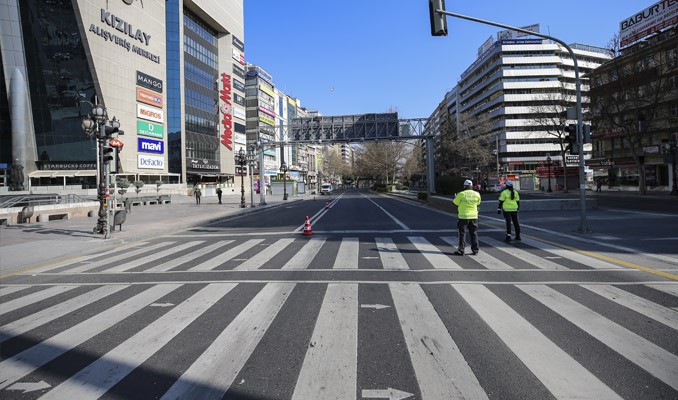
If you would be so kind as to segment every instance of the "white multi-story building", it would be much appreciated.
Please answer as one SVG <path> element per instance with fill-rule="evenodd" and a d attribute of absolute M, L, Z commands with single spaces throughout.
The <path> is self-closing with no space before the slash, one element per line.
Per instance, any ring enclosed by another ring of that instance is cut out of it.
<path fill-rule="evenodd" d="M 488 40 L 479 51 L 479 57 L 461 76 L 457 86 L 446 95 L 450 121 L 457 126 L 457 132 L 463 132 L 473 135 L 486 135 L 492 151 L 497 153 L 497 169 L 507 172 L 533 173 L 538 165 L 543 165 L 548 153 L 556 164 L 561 163 L 559 139 L 553 134 L 555 128 L 542 125 L 546 114 L 553 113 L 554 121 L 567 108 L 576 106 L 574 62 L 564 47 L 547 39 L 520 39 Z M 610 58 L 608 50 L 580 44 L 571 44 L 577 58 L 580 75 L 583 109 L 588 107 L 588 85 L 586 74 Z M 553 107 L 557 103 L 561 107 Z"/>

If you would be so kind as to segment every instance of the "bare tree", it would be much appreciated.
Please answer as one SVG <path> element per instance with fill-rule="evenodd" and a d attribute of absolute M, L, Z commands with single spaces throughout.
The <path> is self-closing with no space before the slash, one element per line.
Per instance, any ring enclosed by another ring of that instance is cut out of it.
<path fill-rule="evenodd" d="M 403 179 L 411 182 L 413 176 L 418 175 L 423 175 L 424 171 L 424 166 L 422 161 L 422 157 L 423 151 L 420 143 L 410 143 L 412 146 L 411 153 L 406 156 L 406 159 L 402 166 L 402 172 Z"/>
<path fill-rule="evenodd" d="M 603 66 L 601 73 L 597 73 L 591 89 L 592 99 L 591 113 L 593 121 L 597 128 L 596 134 L 601 138 L 622 137 L 628 145 L 632 157 L 638 169 L 639 185 L 639 194 L 646 195 L 646 183 L 643 150 L 643 144 L 648 141 L 646 132 L 661 128 L 660 124 L 662 120 L 661 109 L 664 102 L 674 93 L 671 87 L 671 67 L 668 59 L 660 52 L 643 54 L 635 58 L 633 54 L 621 56 L 620 37 L 615 34 L 608 46 L 610 51 L 615 57 Z"/>
<path fill-rule="evenodd" d="M 464 168 L 480 167 L 483 168 L 489 166 L 495 157 L 490 150 L 491 145 L 490 141 L 491 122 L 485 117 L 465 115 L 460 120 L 458 127 L 452 124 L 448 125 L 440 145 L 441 159 L 446 160 L 449 172 L 459 175 Z"/>
<path fill-rule="evenodd" d="M 568 107 L 572 107 L 576 100 L 576 96 L 566 89 L 565 83 L 561 81 L 560 86 L 557 90 L 549 92 L 543 95 L 537 100 L 536 104 L 530 107 L 530 112 L 532 116 L 531 121 L 533 125 L 539 127 L 540 131 L 546 133 L 550 138 L 554 142 L 559 146 L 559 152 L 562 161 L 564 174 L 564 192 L 568 193 L 568 179 L 566 159 L 566 143 L 565 139 L 568 135 L 564 128 L 568 125 L 566 113 Z"/>
<path fill-rule="evenodd" d="M 396 177 L 400 175 L 404 163 L 411 151 L 405 143 L 396 141 L 376 141 L 363 144 L 356 148 L 356 166 L 359 175 L 372 177 L 381 182 L 395 182 Z"/>

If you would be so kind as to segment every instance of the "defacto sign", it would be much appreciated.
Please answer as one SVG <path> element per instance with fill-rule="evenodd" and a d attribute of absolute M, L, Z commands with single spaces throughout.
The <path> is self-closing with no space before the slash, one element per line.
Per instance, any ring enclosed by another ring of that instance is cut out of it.
<path fill-rule="evenodd" d="M 160 95 L 152 91 L 139 87 L 137 87 L 136 90 L 137 97 L 137 101 L 151 105 L 157 107 L 162 108 L 164 103 L 162 95 Z"/>
<path fill-rule="evenodd" d="M 164 139 L 164 125 L 160 124 L 155 124 L 147 121 L 137 120 L 137 134 L 141 136 L 146 136 L 155 138 L 160 139 Z"/>
<path fill-rule="evenodd" d="M 160 154 L 164 154 L 164 142 L 155 140 L 142 138 L 138 138 L 138 151 L 141 152 L 153 153 Z"/>
<path fill-rule="evenodd" d="M 625 47 L 654 33 L 674 25 L 678 22 L 678 0 L 662 0 L 620 22 L 620 47 Z"/>
<path fill-rule="evenodd" d="M 164 156 L 158 156 L 143 154 L 138 154 L 138 169 L 164 169 L 165 165 Z"/>
<path fill-rule="evenodd" d="M 161 123 L 165 122 L 164 121 L 164 113 L 162 109 L 147 106 L 143 104 L 137 104 L 137 117 L 143 119 Z"/>
<path fill-rule="evenodd" d="M 137 70 L 136 76 L 137 74 L 137 85 L 147 88 L 159 93 L 163 93 L 163 81 L 141 72 Z"/>

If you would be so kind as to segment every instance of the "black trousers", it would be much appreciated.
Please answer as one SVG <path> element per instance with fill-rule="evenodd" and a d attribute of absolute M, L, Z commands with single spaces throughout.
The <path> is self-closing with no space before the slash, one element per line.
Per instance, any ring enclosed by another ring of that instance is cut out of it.
<path fill-rule="evenodd" d="M 516 236 L 520 236 L 520 225 L 518 219 L 518 213 L 517 211 L 509 212 L 505 211 L 503 212 L 506 224 L 506 233 L 507 235 L 511 235 L 511 224 L 512 222 L 515 229 Z"/>
<path fill-rule="evenodd" d="M 479 251 L 478 234 L 478 219 L 470 220 L 459 219 L 457 224 L 458 232 L 458 250 L 463 253 L 466 245 L 465 239 L 467 229 L 470 234 L 471 244 L 471 250 L 475 252 Z"/>

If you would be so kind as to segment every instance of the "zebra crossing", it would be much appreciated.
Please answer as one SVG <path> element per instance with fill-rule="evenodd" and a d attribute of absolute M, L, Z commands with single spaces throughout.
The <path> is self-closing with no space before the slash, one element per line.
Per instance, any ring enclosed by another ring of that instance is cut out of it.
<path fill-rule="evenodd" d="M 678 283 L 574 284 L 507 284 L 321 283 L 270 282 L 265 284 L 253 283 L 209 282 L 200 284 L 190 283 L 14 286 L 0 286 L 0 299 L 4 307 L 0 320 L 0 398 L 23 398 L 27 383 L 40 383 L 42 388 L 25 394 L 45 399 L 93 399 L 126 392 L 129 398 L 204 399 L 238 397 L 309 399 L 361 399 L 394 391 L 412 399 L 553 397 L 587 399 L 675 398 L 678 394 L 678 310 Z M 413 384 L 396 379 L 384 387 L 369 386 L 369 382 L 386 381 L 398 371 L 376 368 L 360 354 L 384 343 L 405 349 L 408 358 L 397 368 L 414 376 Z M 269 358 L 265 364 L 255 361 L 255 354 L 269 354 L 278 351 L 294 353 L 284 360 Z M 487 376 L 507 368 L 513 371 L 511 381 L 497 382 Z M 310 307 L 301 292 L 313 289 L 318 292 L 319 307 Z M 274 380 L 283 370 L 294 379 Z M 286 338 L 305 343 L 301 346 L 287 345 Z M 381 307 L 364 303 L 373 300 L 376 295 Z M 383 337 L 370 334 L 376 324 Z M 311 322 L 308 326 L 299 322 L 301 314 Z M 560 321 L 559 329 L 552 329 L 551 321 Z M 476 330 L 466 333 L 465 322 Z M 578 338 L 575 345 L 565 336 Z M 165 360 L 184 360 L 175 365 Z M 271 392 L 257 392 L 266 386 Z M 103 348 L 92 350 L 101 341 Z M 146 382 L 142 391 L 137 385 Z"/>
<path fill-rule="evenodd" d="M 508 244 L 489 237 L 481 238 L 481 251 L 477 256 L 457 257 L 453 255 L 457 237 L 429 236 L 376 237 L 372 238 L 356 237 L 331 237 L 315 236 L 310 239 L 295 237 L 242 238 L 223 240 L 197 237 L 183 243 L 170 240 L 151 242 L 99 256 L 89 256 L 44 267 L 33 272 L 40 274 L 91 274 L 138 273 L 193 272 L 222 270 L 249 271 L 272 269 L 290 270 L 319 269 L 349 270 L 366 269 L 399 270 L 457 270 L 472 269 L 495 270 L 536 269 L 551 271 L 580 270 L 624 270 L 622 266 L 525 237 L 520 245 Z M 331 259 L 332 263 L 313 261 L 321 258 Z M 288 258 L 283 264 L 278 263 L 282 258 Z"/>

